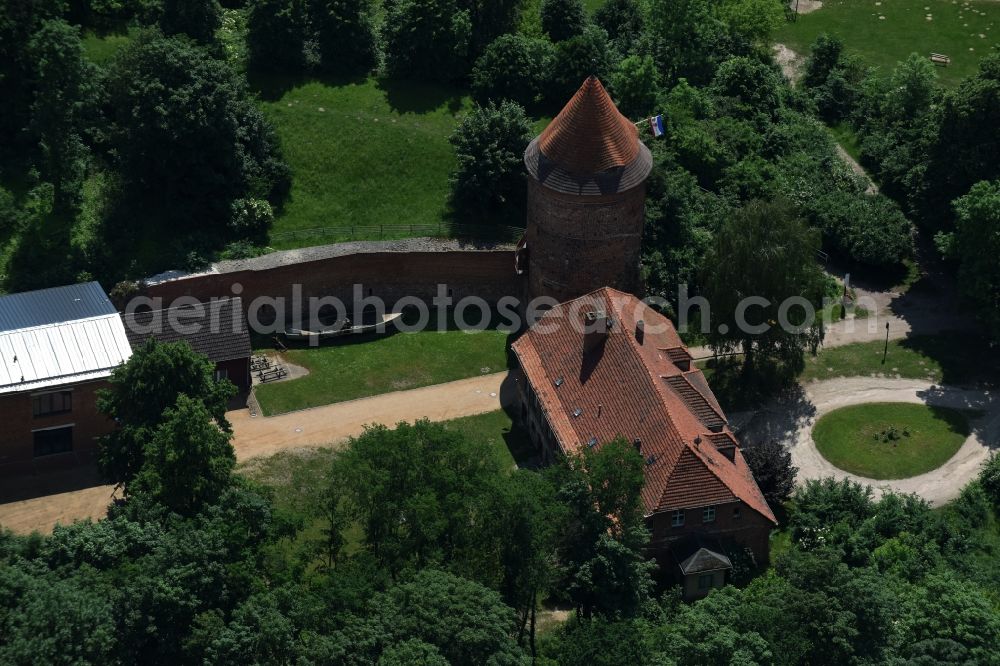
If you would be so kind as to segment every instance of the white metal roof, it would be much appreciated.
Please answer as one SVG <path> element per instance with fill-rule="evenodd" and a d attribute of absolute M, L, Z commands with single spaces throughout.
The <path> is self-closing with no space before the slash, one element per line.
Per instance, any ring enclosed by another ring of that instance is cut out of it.
<path fill-rule="evenodd" d="M 100 304 L 95 301 L 95 306 L 88 313 L 104 311 L 97 315 L 14 329 L 0 330 L 0 394 L 38 390 L 107 377 L 115 367 L 128 360 L 131 355 L 131 349 L 121 320 L 113 306 Z M 34 310 L 51 305 L 52 290 L 47 290 L 44 298 L 33 300 L 30 293 L 17 295 L 18 312 L 14 313 L 3 306 L 12 304 L 8 296 L 0 300 L 0 321 L 19 320 L 26 323 L 52 320 L 58 313 Z M 68 289 L 65 293 L 75 299 L 78 293 Z M 88 284 L 88 291 L 93 292 L 93 288 Z"/>

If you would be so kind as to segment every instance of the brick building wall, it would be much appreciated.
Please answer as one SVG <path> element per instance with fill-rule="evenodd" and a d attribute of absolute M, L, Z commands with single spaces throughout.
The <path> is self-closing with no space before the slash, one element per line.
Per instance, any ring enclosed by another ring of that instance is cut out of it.
<path fill-rule="evenodd" d="M 113 422 L 98 412 L 96 391 L 109 385 L 105 380 L 65 386 L 49 390 L 0 395 L 0 421 L 4 426 L 0 431 L 0 475 L 19 474 L 71 466 L 90 461 L 96 453 L 97 438 L 111 431 Z M 72 425 L 72 450 L 40 456 L 34 456 L 35 431 L 55 429 Z M 33 399 L 35 395 L 70 390 L 72 394 L 70 412 L 35 417 L 33 409 Z"/>
<path fill-rule="evenodd" d="M 354 284 L 361 284 L 363 297 L 373 296 L 383 299 L 390 308 L 403 297 L 414 297 L 429 302 L 438 294 L 438 284 L 445 284 L 455 302 L 466 296 L 478 296 L 493 304 L 506 295 L 520 297 L 521 287 L 514 268 L 514 252 L 509 248 L 494 250 L 403 252 L 365 252 L 286 264 L 261 269 L 192 275 L 151 285 L 145 290 L 148 296 L 162 298 L 164 308 L 178 297 L 187 296 L 203 301 L 240 294 L 245 308 L 250 308 L 255 298 L 286 298 L 285 322 L 295 320 L 291 308 L 293 301 L 306 308 L 310 298 L 336 297 L 349 306 L 354 302 Z"/>
<path fill-rule="evenodd" d="M 692 508 L 685 511 L 684 525 L 680 527 L 672 527 L 672 512 L 656 513 L 647 519 L 647 526 L 652 534 L 650 545 L 651 549 L 662 550 L 668 548 L 670 544 L 691 534 L 698 533 L 716 538 L 724 544 L 729 543 L 739 544 L 750 549 L 759 563 L 766 563 L 769 559 L 769 535 L 773 525 L 765 518 L 753 510 L 740 503 L 714 504 L 715 518 L 710 523 L 703 522 L 703 507 Z"/>
<path fill-rule="evenodd" d="M 528 182 L 527 233 L 529 292 L 532 297 L 547 296 L 562 302 L 573 299 L 605 286 L 640 295 L 642 290 L 639 268 L 644 217 L 645 186 L 639 186 L 619 194 L 604 196 L 575 196 L 555 192 L 529 177 Z"/>

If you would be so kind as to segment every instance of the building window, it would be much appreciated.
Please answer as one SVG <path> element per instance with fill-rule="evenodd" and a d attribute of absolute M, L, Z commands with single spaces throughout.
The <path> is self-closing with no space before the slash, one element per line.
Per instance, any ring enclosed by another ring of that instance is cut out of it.
<path fill-rule="evenodd" d="M 706 590 L 710 590 L 713 586 L 714 580 L 714 574 L 704 574 L 699 576 L 698 581 L 698 589 L 702 591 Z"/>
<path fill-rule="evenodd" d="M 741 517 L 741 508 L 738 506 L 733 508 L 733 519 L 738 521 Z"/>
<path fill-rule="evenodd" d="M 218 382 L 224 380 L 228 380 L 229 376 L 228 369 L 222 368 L 215 370 L 215 380 Z"/>
<path fill-rule="evenodd" d="M 671 520 L 672 527 L 682 527 L 685 522 L 685 512 L 682 510 L 677 510 L 673 512 L 672 511 Z"/>
<path fill-rule="evenodd" d="M 703 510 L 703 523 L 711 523 L 715 521 L 716 515 L 716 509 L 713 507 L 708 507 Z"/>
<path fill-rule="evenodd" d="M 67 427 L 56 428 L 34 431 L 33 434 L 33 453 L 34 457 L 39 457 L 72 451 L 73 429 L 72 425 Z"/>
<path fill-rule="evenodd" d="M 72 391 L 61 391 L 36 395 L 32 397 L 33 415 L 35 418 L 59 414 L 67 413 L 72 410 Z"/>

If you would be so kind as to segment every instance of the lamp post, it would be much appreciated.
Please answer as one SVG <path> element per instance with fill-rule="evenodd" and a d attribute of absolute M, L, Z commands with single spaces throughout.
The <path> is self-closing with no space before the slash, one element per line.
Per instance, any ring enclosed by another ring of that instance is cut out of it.
<path fill-rule="evenodd" d="M 886 336 L 883 357 L 882 364 L 884 365 L 886 362 L 889 338 L 889 324 L 890 323 L 886 322 Z"/>

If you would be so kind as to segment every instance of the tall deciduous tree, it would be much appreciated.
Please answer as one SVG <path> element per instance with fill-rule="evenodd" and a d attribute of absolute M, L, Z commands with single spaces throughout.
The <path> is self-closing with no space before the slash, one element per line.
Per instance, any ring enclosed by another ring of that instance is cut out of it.
<path fill-rule="evenodd" d="M 767 439 L 743 448 L 742 453 L 760 489 L 768 503 L 774 508 L 790 498 L 795 486 L 795 480 L 798 468 L 792 465 L 790 450 L 780 441 L 775 439 Z"/>
<path fill-rule="evenodd" d="M 455 81 L 468 73 L 471 65 L 470 54 L 472 27 L 469 11 L 461 8 L 457 0 L 397 0 L 390 4 L 383 28 L 386 45 L 386 66 L 389 74 L 395 77 L 447 82 Z"/>
<path fill-rule="evenodd" d="M 57 213 L 72 213 L 78 204 L 86 165 L 87 152 L 80 135 L 84 127 L 83 118 L 92 99 L 94 70 L 84 60 L 78 29 L 59 19 L 44 22 L 30 40 L 27 51 L 34 64 L 32 80 L 34 91 L 30 108 L 31 118 L 28 128 L 37 145 L 41 176 L 54 186 L 54 206 Z"/>
<path fill-rule="evenodd" d="M 555 42 L 563 41 L 581 34 L 589 21 L 582 0 L 542 0 L 540 11 L 542 30 Z"/>
<path fill-rule="evenodd" d="M 371 0 L 308 0 L 308 13 L 319 45 L 322 69 L 341 75 L 361 75 L 371 70 L 376 63 L 375 30 L 373 20 L 373 5 Z"/>
<path fill-rule="evenodd" d="M 127 487 L 138 474 L 146 461 L 146 445 L 153 440 L 169 409 L 177 408 L 179 396 L 184 395 L 202 405 L 216 426 L 224 433 L 230 432 L 230 426 L 225 416 L 228 401 L 236 392 L 235 386 L 227 380 L 217 381 L 214 376 L 214 366 L 203 356 L 194 352 L 186 342 L 162 343 L 152 340 L 135 350 L 129 361 L 115 370 L 110 378 L 110 387 L 99 395 L 98 410 L 116 421 L 118 428 L 101 441 L 99 463 L 102 471 L 109 480 Z M 171 418 L 177 421 L 177 412 L 172 412 Z"/>
<path fill-rule="evenodd" d="M 554 51 L 549 40 L 532 38 L 517 34 L 507 34 L 501 36 L 489 45 L 477 61 L 472 73 L 472 89 L 475 99 L 483 104 L 492 101 L 510 100 L 527 107 L 532 106 L 544 91 L 545 82 L 551 68 Z"/>
<path fill-rule="evenodd" d="M 453 205 L 460 221 L 476 223 L 506 219 L 514 220 L 522 215 L 526 188 L 523 154 L 533 134 L 523 108 L 513 102 L 505 101 L 497 105 L 492 102 L 471 112 L 456 129 L 450 138 L 458 159 L 458 164 L 451 177 Z"/>
<path fill-rule="evenodd" d="M 248 20 L 247 44 L 250 69 L 258 71 L 272 71 L 290 74 L 298 73 L 304 65 L 305 13 L 302 0 L 257 0 L 251 4 Z"/>
<path fill-rule="evenodd" d="M 180 394 L 174 406 L 164 410 L 161 421 L 144 447 L 142 466 L 129 488 L 129 492 L 145 493 L 155 501 L 182 515 L 192 515 L 205 505 L 216 501 L 229 485 L 236 460 L 229 433 L 222 430 L 211 413 L 199 399 Z"/>
<path fill-rule="evenodd" d="M 644 559 L 643 550 L 649 540 L 649 533 L 644 524 L 641 495 L 644 478 L 644 460 L 632 445 L 623 439 L 617 439 L 594 449 L 588 448 L 581 453 L 568 457 L 565 465 L 552 471 L 561 503 L 565 503 L 569 515 L 564 524 L 560 554 L 566 573 L 565 591 L 582 617 L 588 618 L 596 614 L 609 616 L 634 614 L 651 593 L 653 563 Z"/>
<path fill-rule="evenodd" d="M 215 35 L 222 22 L 222 8 L 217 0 L 163 0 L 162 9 L 159 24 L 165 35 L 185 34 L 201 44 L 210 44 L 216 41 Z"/>
<path fill-rule="evenodd" d="M 711 330 L 708 334 L 711 346 L 719 353 L 743 352 L 745 373 L 777 364 L 792 372 L 802 368 L 805 351 L 818 345 L 822 337 L 821 323 L 815 315 L 820 309 L 825 289 L 825 280 L 817 262 L 820 240 L 817 232 L 808 228 L 786 202 L 750 202 L 730 219 L 717 234 L 704 264 L 704 294 L 710 307 Z"/>
<path fill-rule="evenodd" d="M 996 260 L 1000 254 L 1000 181 L 976 183 L 968 193 L 954 202 L 957 215 L 956 244 L 956 255 L 959 261 L 959 283 L 966 298 L 975 305 L 981 319 L 986 323 L 995 339 L 1000 340 L 1000 263 Z"/>
<path fill-rule="evenodd" d="M 101 144 L 118 175 L 122 190 L 118 207 L 107 236 L 109 240 L 134 233 L 132 216 L 141 215 L 147 228 L 169 230 L 171 238 L 179 233 L 198 234 L 216 242 L 235 238 L 238 231 L 231 226 L 234 200 L 247 198 L 266 199 L 275 204 L 282 199 L 289 185 L 289 170 L 280 157 L 277 135 L 258 107 L 250 98 L 245 80 L 233 72 L 230 67 L 185 40 L 147 35 L 124 47 L 109 66 L 103 81 L 102 110 L 106 127 Z"/>

